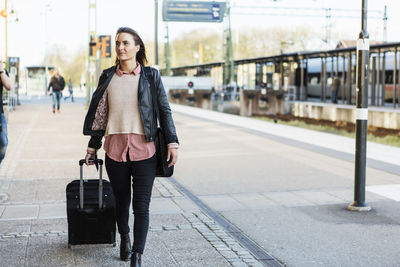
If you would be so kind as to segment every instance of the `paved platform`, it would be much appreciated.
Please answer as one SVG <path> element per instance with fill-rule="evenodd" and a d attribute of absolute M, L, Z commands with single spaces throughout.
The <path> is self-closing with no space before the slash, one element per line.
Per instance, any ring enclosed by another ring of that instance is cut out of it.
<path fill-rule="evenodd" d="M 255 119 L 220 113 L 183 106 L 172 105 L 180 125 L 180 136 L 183 144 L 181 152 L 180 164 L 175 177 L 228 220 L 273 256 L 288 266 L 398 266 L 400 261 L 399 253 L 400 237 L 400 204 L 394 196 L 400 195 L 399 156 L 400 149 L 369 142 L 367 164 L 367 188 L 366 199 L 373 211 L 363 213 L 351 212 L 345 208 L 353 201 L 354 173 L 354 139 L 277 124 L 260 121 Z M 188 175 L 200 162 L 205 167 Z"/>
<path fill-rule="evenodd" d="M 119 248 L 106 245 L 73 246 L 71 250 L 67 248 L 67 232 L 65 188 L 70 181 L 79 178 L 78 160 L 84 155 L 88 139 L 81 134 L 85 110 L 82 99 L 76 103 L 62 103 L 61 114 L 52 114 L 49 99 L 25 101 L 9 114 L 9 146 L 6 157 L 0 169 L 0 266 L 129 266 L 129 264 L 118 260 Z M 156 178 L 151 205 L 151 222 L 144 259 L 147 266 L 262 266 L 250 253 L 211 219 L 194 203 L 173 186 L 168 179 Z M 98 174 L 93 167 L 84 167 L 85 178 L 96 178 Z M 134 224 L 131 217 L 130 225 Z"/>
<path fill-rule="evenodd" d="M 399 266 L 400 231 L 399 198 L 400 192 L 399 149 L 372 143 L 368 143 L 367 200 L 373 211 L 362 213 L 346 211 L 353 198 L 354 160 L 354 140 L 348 138 L 260 121 L 253 119 L 182 106 L 172 105 L 181 145 L 178 162 L 173 179 L 156 179 L 150 210 L 150 228 L 145 255 L 146 266 Z M 78 161 L 84 154 L 88 139 L 81 134 L 85 109 L 82 102 L 63 104 L 61 114 L 52 114 L 49 100 L 28 101 L 9 114 L 9 126 L 10 144 L 6 159 L 0 169 L 0 266 L 129 266 L 118 260 L 118 249 L 108 245 L 78 246 L 67 249 L 67 229 L 65 209 L 65 185 L 79 175 Z M 95 168 L 86 167 L 84 173 L 87 178 L 97 178 Z"/>

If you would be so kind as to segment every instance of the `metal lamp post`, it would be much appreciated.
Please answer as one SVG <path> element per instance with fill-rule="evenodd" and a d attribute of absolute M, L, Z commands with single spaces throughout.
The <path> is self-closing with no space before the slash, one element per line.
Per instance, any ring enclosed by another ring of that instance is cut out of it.
<path fill-rule="evenodd" d="M 157 69 L 158 67 L 158 0 L 155 0 L 155 65 Z"/>
<path fill-rule="evenodd" d="M 5 0 L 4 3 L 5 6 L 3 10 L 1 10 L 0 14 L 5 20 L 5 32 L 4 36 L 5 48 L 5 55 L 4 61 L 7 62 L 9 61 L 7 60 L 8 54 L 8 39 L 7 41 L 8 35 L 8 18 L 7 4 L 7 0 Z"/>
<path fill-rule="evenodd" d="M 368 211 L 372 208 L 365 202 L 366 172 L 366 157 L 367 135 L 368 109 L 368 90 L 369 40 L 369 35 L 366 29 L 367 27 L 367 0 L 362 0 L 362 9 L 361 30 L 357 42 L 357 47 L 356 92 L 356 129 L 355 174 L 354 202 L 348 206 L 348 210 L 355 211 Z"/>
<path fill-rule="evenodd" d="M 6 15 L 5 20 L 5 58 L 7 62 L 8 60 L 8 20 Z M 7 13 L 7 0 L 5 0 L 5 9 Z"/>

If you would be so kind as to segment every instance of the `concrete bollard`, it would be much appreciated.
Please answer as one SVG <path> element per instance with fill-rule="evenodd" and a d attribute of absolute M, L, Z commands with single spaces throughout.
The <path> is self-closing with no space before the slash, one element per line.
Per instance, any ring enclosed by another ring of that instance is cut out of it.
<path fill-rule="evenodd" d="M 200 108 L 207 109 L 211 109 L 212 107 L 212 99 L 211 101 L 212 94 L 212 90 L 203 90 L 183 89 L 170 89 L 169 92 L 169 100 L 171 103 L 194 106 Z"/>
<path fill-rule="evenodd" d="M 188 96 L 188 90 L 186 89 L 175 89 L 171 90 L 170 88 L 169 93 L 169 99 L 171 103 L 180 104 L 184 105 Z"/>
<path fill-rule="evenodd" d="M 260 90 L 241 90 L 240 95 L 240 116 L 266 115 L 283 114 L 285 110 L 284 109 L 284 91 L 280 90 L 271 90 L 267 91 L 268 90 L 264 89 Z M 259 104 L 261 100 L 267 103 L 264 108 L 260 108 Z"/>
<path fill-rule="evenodd" d="M 194 90 L 194 96 L 195 106 L 199 108 L 207 109 L 211 109 L 212 107 L 212 100 L 211 102 L 212 91 L 210 90 Z"/>

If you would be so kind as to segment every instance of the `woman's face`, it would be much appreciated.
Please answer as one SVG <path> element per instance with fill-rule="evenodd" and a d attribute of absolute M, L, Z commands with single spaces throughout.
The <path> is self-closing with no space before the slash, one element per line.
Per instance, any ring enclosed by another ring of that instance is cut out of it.
<path fill-rule="evenodd" d="M 135 42 L 132 35 L 128 33 L 119 33 L 116 37 L 116 44 L 115 48 L 117 56 L 117 57 L 121 62 L 124 61 L 135 60 L 136 62 L 136 54 L 139 50 L 140 49 L 140 45 L 135 45 Z"/>

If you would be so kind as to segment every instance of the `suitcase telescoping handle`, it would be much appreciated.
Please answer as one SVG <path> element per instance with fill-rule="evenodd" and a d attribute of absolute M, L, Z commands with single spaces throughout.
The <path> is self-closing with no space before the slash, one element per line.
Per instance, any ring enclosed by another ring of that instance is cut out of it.
<path fill-rule="evenodd" d="M 97 163 L 100 165 L 99 172 L 99 209 L 101 209 L 103 205 L 103 191 L 102 176 L 102 172 L 103 160 L 101 159 L 94 159 L 96 160 L 90 159 L 89 162 L 92 162 Z M 83 164 L 85 163 L 85 159 L 81 159 L 79 162 L 80 168 L 80 207 L 82 210 L 84 206 L 84 202 L 83 177 Z"/>

